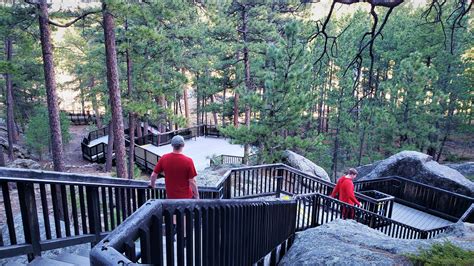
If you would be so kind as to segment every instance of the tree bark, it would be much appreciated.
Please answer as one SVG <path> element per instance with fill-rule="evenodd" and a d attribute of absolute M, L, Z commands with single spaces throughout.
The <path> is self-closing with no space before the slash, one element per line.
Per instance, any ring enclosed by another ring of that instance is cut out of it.
<path fill-rule="evenodd" d="M 3 146 L 1 144 L 0 147 L 0 167 L 4 167 L 5 165 L 4 150 Z"/>
<path fill-rule="evenodd" d="M 234 99 L 234 105 L 233 122 L 234 126 L 237 127 L 239 126 L 239 93 L 237 92 L 235 92 Z"/>
<path fill-rule="evenodd" d="M 217 114 L 213 109 L 212 113 L 214 121 L 214 125 L 217 126 L 218 126 L 218 118 Z M 215 101 L 214 95 L 211 95 L 210 100 L 211 98 L 211 103 L 214 103 Z"/>
<path fill-rule="evenodd" d="M 250 72 L 250 64 L 247 34 L 248 12 L 245 5 L 242 14 L 242 27 L 241 31 L 243 35 L 243 42 L 244 44 L 243 53 L 244 66 L 245 86 L 248 94 L 252 90 Z M 251 109 L 248 102 L 245 107 L 245 123 L 248 129 L 250 127 L 250 121 Z M 247 164 L 250 151 L 250 144 L 246 143 L 244 146 L 244 153 L 243 164 Z"/>
<path fill-rule="evenodd" d="M 15 133 L 14 110 L 13 91 L 12 80 L 12 76 L 9 72 L 5 74 L 6 88 L 6 94 L 7 116 L 7 123 L 8 143 L 9 147 L 8 148 L 8 157 L 10 161 L 14 161 L 14 154 L 13 145 L 16 141 L 15 140 Z M 5 45 L 6 61 L 10 63 L 12 59 L 13 49 L 12 41 L 8 36 L 5 41 Z M 3 149 L 2 147 L 2 153 Z M 3 152 L 2 156 L 3 157 Z"/>
<path fill-rule="evenodd" d="M 98 103 L 97 96 L 95 93 L 92 97 L 92 106 L 94 110 L 94 112 L 96 116 L 96 125 L 99 129 L 103 127 L 101 116 L 99 111 L 99 107 Z M 90 87 L 88 88 L 92 89 L 95 85 L 95 81 L 94 77 L 91 77 L 90 83 Z"/>
<path fill-rule="evenodd" d="M 53 161 L 54 171 L 58 171 L 61 172 L 65 170 L 64 162 L 62 138 L 61 132 L 59 108 L 58 103 L 58 98 L 56 90 L 56 86 L 54 66 L 52 46 L 51 37 L 51 33 L 49 25 L 49 18 L 47 0 L 41 0 L 38 5 L 39 17 L 40 38 L 42 49 L 44 71 L 49 120 L 51 134 L 51 149 Z"/>
<path fill-rule="evenodd" d="M 190 125 L 190 113 L 188 97 L 188 91 L 187 86 L 186 84 L 183 90 L 183 91 L 184 109 L 186 121 L 186 127 L 189 127 Z"/>
<path fill-rule="evenodd" d="M 107 74 L 107 84 L 109 92 L 112 114 L 115 149 L 115 153 L 117 176 L 121 178 L 126 178 L 127 174 L 126 165 L 126 152 L 125 148 L 124 125 L 119 84 L 118 70 L 116 48 L 114 27 L 114 18 L 107 8 L 107 6 L 104 2 L 102 11 L 103 13 L 103 23 L 105 43 Z"/>
<path fill-rule="evenodd" d="M 129 179 L 133 179 L 134 175 L 134 152 L 135 140 L 135 136 L 136 120 L 136 116 L 131 111 L 129 114 L 129 137 L 130 141 L 129 152 L 128 171 L 128 177 Z"/>
<path fill-rule="evenodd" d="M 113 121 L 110 121 L 108 127 L 108 135 L 107 150 L 106 159 L 105 172 L 110 172 L 112 168 L 113 155 L 114 149 L 114 135 L 113 131 L 114 131 Z"/>
<path fill-rule="evenodd" d="M 129 148 L 128 173 L 128 178 L 133 180 L 134 174 L 134 156 L 135 136 L 136 120 L 136 116 L 131 110 L 129 113 L 129 136 L 130 144 Z M 128 97 L 131 102 L 133 99 L 133 80 L 132 71 L 133 67 L 132 62 L 130 55 L 129 47 L 127 46 L 126 52 L 127 74 L 127 81 Z M 125 30 L 128 31 L 128 22 L 126 19 L 125 24 Z"/>
<path fill-rule="evenodd" d="M 143 135 L 141 123 L 141 119 L 136 120 L 137 124 L 136 122 L 137 137 L 136 135 L 137 138 L 141 138 Z"/>

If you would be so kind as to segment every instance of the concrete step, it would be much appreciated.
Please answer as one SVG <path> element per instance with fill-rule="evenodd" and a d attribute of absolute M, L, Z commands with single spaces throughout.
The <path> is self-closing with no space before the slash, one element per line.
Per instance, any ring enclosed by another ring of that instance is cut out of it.
<path fill-rule="evenodd" d="M 89 257 L 81 256 L 73 254 L 63 253 L 54 258 L 56 260 L 68 263 L 75 265 L 82 266 L 82 265 L 86 266 L 90 265 L 90 261 Z"/>
<path fill-rule="evenodd" d="M 37 257 L 30 263 L 27 265 L 38 266 L 74 266 L 74 264 L 64 262 L 52 259 L 41 257 Z"/>

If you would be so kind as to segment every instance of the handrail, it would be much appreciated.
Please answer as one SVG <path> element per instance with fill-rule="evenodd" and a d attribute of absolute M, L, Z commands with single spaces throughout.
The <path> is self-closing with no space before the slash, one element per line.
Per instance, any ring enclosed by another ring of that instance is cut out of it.
<path fill-rule="evenodd" d="M 456 222 L 462 215 L 467 208 L 474 202 L 474 198 L 464 195 L 435 187 L 405 178 L 396 176 L 391 176 L 378 179 L 359 181 L 355 183 L 356 191 L 370 189 L 376 189 L 379 191 L 395 196 L 396 201 L 417 209 L 420 209 L 424 211 L 451 221 Z"/>
<path fill-rule="evenodd" d="M 271 264 L 275 264 L 290 244 L 295 231 L 296 201 L 271 202 L 232 200 L 177 200 L 167 201 L 151 200 L 146 203 L 109 235 L 91 250 L 91 261 L 93 265 L 114 265 L 140 262 L 146 264 L 163 265 L 165 260 L 167 265 L 184 265 L 185 261 L 187 265 L 197 264 L 208 265 L 228 265 L 232 263 L 239 265 L 250 265 L 258 262 L 263 263 L 266 255 L 271 253 Z M 140 241 L 140 252 L 136 252 L 136 243 Z M 172 221 L 175 215 L 176 224 Z M 175 237 L 173 231 L 177 232 Z"/>
<path fill-rule="evenodd" d="M 426 230 L 413 227 L 391 219 L 386 217 L 346 203 L 319 193 L 311 193 L 313 194 L 298 195 L 292 198 L 298 201 L 297 230 L 303 230 L 307 228 L 314 227 L 324 224 L 336 219 L 354 219 L 359 222 L 395 238 L 414 239 L 424 239 L 431 238 L 444 231 L 450 226 L 445 226 Z M 304 201 L 310 201 L 310 205 L 305 204 Z"/>
<path fill-rule="evenodd" d="M 419 186 L 426 187 L 433 190 L 441 192 L 448 193 L 455 196 L 471 200 L 474 200 L 474 197 L 472 197 L 462 194 L 455 192 L 450 191 L 442 188 L 436 187 L 416 181 L 404 177 L 398 176 L 386 176 L 388 177 L 383 177 L 375 179 L 368 180 L 354 181 L 354 185 L 362 184 L 366 183 L 370 183 L 378 181 L 391 180 L 395 179 L 398 180 L 402 180 L 405 182 L 415 184 Z"/>
<path fill-rule="evenodd" d="M 0 221 L 6 221 L 10 233 L 8 237 L 11 241 L 5 246 L 0 246 L 0 257 L 29 254 L 30 258 L 40 255 L 41 251 L 56 248 L 60 245 L 67 246 L 79 243 L 95 243 L 121 223 L 148 199 L 162 199 L 166 197 L 164 186 L 160 184 L 157 189 L 146 188 L 147 182 L 106 177 L 32 170 L 0 168 L 0 186 L 2 190 L 3 204 L 6 213 L 0 212 Z M 287 195 L 300 195 L 308 193 L 320 193 L 325 200 L 335 184 L 307 174 L 283 164 L 271 164 L 229 169 L 215 186 L 199 187 L 201 198 L 213 199 L 246 198 Z M 357 196 L 363 204 L 364 214 L 374 206 L 383 203 L 384 214 L 380 217 L 390 218 L 391 201 L 385 202 L 357 193 Z M 20 205 L 23 224 L 22 229 L 29 238 L 25 238 L 25 242 L 17 241 L 15 235 L 14 214 L 13 205 Z M 47 239 L 40 239 L 37 229 L 39 216 L 43 217 Z M 391 186 L 394 178 L 377 180 Z M 429 231 L 427 237 L 437 234 L 444 229 Z M 18 190 L 10 193 L 10 187 L 14 187 Z M 60 206 L 67 206 L 63 214 Z M 391 220 L 382 220 L 389 224 Z M 448 204 L 458 203 L 454 201 Z M 0 241 L 4 237 L 0 235 Z M 50 218 L 51 213 L 54 217 Z"/>

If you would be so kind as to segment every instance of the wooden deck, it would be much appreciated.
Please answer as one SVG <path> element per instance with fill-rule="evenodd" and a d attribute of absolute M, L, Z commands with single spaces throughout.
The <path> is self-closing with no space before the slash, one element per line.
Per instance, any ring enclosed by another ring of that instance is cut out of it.
<path fill-rule="evenodd" d="M 395 203 L 393 208 L 392 217 L 393 220 L 397 221 L 416 228 L 425 230 L 437 228 L 451 224 L 452 222 L 424 212 L 414 209 L 398 203 Z"/>

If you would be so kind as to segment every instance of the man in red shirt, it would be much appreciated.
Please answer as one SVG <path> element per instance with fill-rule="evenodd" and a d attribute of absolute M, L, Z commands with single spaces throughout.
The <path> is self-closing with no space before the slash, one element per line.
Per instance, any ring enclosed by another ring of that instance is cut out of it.
<path fill-rule="evenodd" d="M 331 194 L 331 197 L 336 198 L 337 195 L 339 200 L 353 206 L 355 205 L 362 206 L 355 196 L 353 180 L 356 178 L 358 173 L 356 169 L 350 168 L 345 176 L 343 176 L 338 180 L 336 185 Z M 343 205 L 342 211 L 342 215 L 344 219 L 348 218 L 353 220 L 354 214 L 354 210 L 351 208 L 347 208 Z"/>
<path fill-rule="evenodd" d="M 178 135 L 172 138 L 171 143 L 173 148 L 173 152 L 163 155 L 158 161 L 151 176 L 149 186 L 154 188 L 156 180 L 160 173 L 164 172 L 166 193 L 168 199 L 199 199 L 199 195 L 197 185 L 194 177 L 197 175 L 193 161 L 182 153 L 184 145 L 184 138 Z"/>

